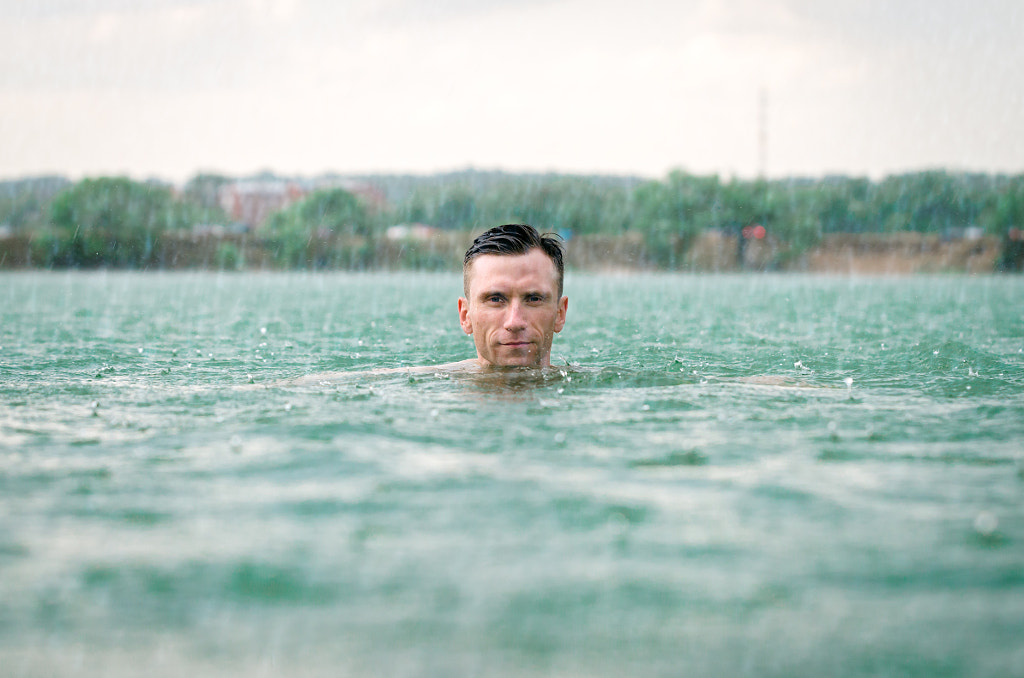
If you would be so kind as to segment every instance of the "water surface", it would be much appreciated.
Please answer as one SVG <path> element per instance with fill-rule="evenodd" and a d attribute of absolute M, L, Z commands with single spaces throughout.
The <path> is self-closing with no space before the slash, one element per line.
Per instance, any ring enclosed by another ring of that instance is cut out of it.
<path fill-rule="evenodd" d="M 541 374 L 368 373 L 364 371 L 470 358 L 473 345 L 456 324 L 456 274 L 0 273 L 0 664 L 3 675 L 118 676 L 147 675 L 330 676 L 1024 675 L 1024 461 L 1024 281 L 1015 277 L 854 278 L 801 276 L 568 275 L 569 316 L 551 354 L 557 368 Z M 287 385 L 294 376 L 340 372 L 324 384 Z"/>

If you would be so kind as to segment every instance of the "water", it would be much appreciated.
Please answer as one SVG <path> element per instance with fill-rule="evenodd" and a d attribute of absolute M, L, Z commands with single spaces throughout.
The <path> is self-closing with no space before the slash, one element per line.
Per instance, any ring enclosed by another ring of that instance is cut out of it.
<path fill-rule="evenodd" d="M 1024 280 L 1016 277 L 835 278 L 800 276 L 568 276 L 569 319 L 551 354 L 562 367 L 543 374 L 358 374 L 360 370 L 461 360 L 472 348 L 456 323 L 457 275 L 9 273 L 0 280 L 0 675 L 20 676 L 173 676 L 331 676 L 1024 675 Z M 351 372 L 324 384 L 288 385 L 281 380 L 325 372 Z"/>

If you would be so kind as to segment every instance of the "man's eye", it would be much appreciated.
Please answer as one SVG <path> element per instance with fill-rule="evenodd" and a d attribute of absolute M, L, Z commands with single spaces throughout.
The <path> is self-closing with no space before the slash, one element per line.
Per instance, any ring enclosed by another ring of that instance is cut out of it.
<path fill-rule="evenodd" d="M 487 297 L 487 301 L 491 303 L 499 303 L 502 301 L 502 297 L 499 295 L 491 295 Z"/>

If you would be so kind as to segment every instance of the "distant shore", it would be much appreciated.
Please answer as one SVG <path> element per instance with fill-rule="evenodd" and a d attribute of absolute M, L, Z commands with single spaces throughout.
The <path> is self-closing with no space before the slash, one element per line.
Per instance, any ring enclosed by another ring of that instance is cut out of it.
<path fill-rule="evenodd" d="M 843 274 L 988 273 L 997 271 L 1006 260 L 1003 243 L 996 237 L 944 239 L 937 235 L 908 232 L 889 234 L 833 234 L 823 236 L 818 244 L 800 253 L 772 238 L 744 241 L 741 235 L 707 231 L 688 242 L 669 243 L 677 251 L 671 266 L 662 265 L 665 256 L 653 256 L 640 234 L 577 236 L 566 241 L 567 261 L 574 270 L 630 272 L 668 270 L 700 272 L 762 271 L 790 271 Z M 447 232 L 420 239 L 385 239 L 331 238 L 311 239 L 303 256 L 307 264 L 299 270 L 460 270 L 463 253 L 473 234 Z M 145 270 L 296 270 L 281 266 L 271 243 L 250 234 L 182 234 L 166 235 L 156 243 Z M 30 236 L 21 235 L 0 238 L 0 270 L 84 268 L 45 264 L 42 249 Z"/>
<path fill-rule="evenodd" d="M 850 273 L 979 272 L 1024 270 L 1024 175 L 980 175 L 933 170 L 886 177 L 878 181 L 854 177 L 746 181 L 674 171 L 661 180 L 565 175 L 520 175 L 472 172 L 419 178 L 326 176 L 310 179 L 264 176 L 241 178 L 199 174 L 182 187 L 113 177 L 88 178 L 73 182 L 61 177 L 41 177 L 0 183 L 0 268 L 176 270 L 459 270 L 466 246 L 486 227 L 502 223 L 527 223 L 564 237 L 571 267 L 581 270 L 686 271 L 800 271 Z"/>

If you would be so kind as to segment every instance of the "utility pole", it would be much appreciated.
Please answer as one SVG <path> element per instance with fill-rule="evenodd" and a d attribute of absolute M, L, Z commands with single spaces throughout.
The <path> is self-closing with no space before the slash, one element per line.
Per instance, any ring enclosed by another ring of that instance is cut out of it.
<path fill-rule="evenodd" d="M 759 91 L 758 98 L 758 178 L 765 179 L 767 167 L 767 113 L 768 97 L 766 88 L 762 87 Z"/>

